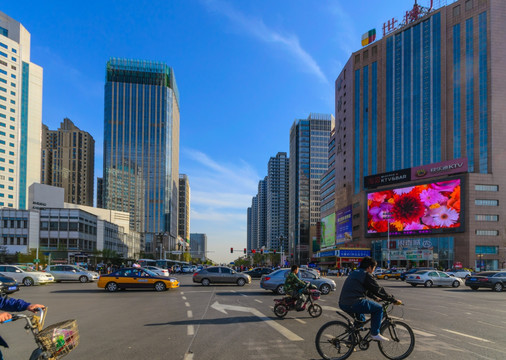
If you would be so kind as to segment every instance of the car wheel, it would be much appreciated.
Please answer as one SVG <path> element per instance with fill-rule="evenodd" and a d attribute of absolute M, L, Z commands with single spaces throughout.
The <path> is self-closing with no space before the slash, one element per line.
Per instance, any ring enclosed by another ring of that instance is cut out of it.
<path fill-rule="evenodd" d="M 279 285 L 276 289 L 276 293 L 279 295 L 285 295 L 286 293 L 284 289 L 284 285 Z"/>
<path fill-rule="evenodd" d="M 457 280 L 456 280 L 452 283 L 452 287 L 456 288 L 460 286 L 460 282 Z"/>
<path fill-rule="evenodd" d="M 158 282 L 156 282 L 154 286 L 155 290 L 159 292 L 164 291 L 167 289 L 165 283 L 164 283 L 160 281 Z"/>
<path fill-rule="evenodd" d="M 389 278 L 388 274 L 387 276 L 386 274 L 384 277 L 385 280 L 388 280 Z"/>
<path fill-rule="evenodd" d="M 80 277 L 79 280 L 81 283 L 86 283 L 88 282 L 88 278 L 87 277 L 83 275 L 83 276 Z"/>
<path fill-rule="evenodd" d="M 326 295 L 330 293 L 331 291 L 331 287 L 327 284 L 322 284 L 320 288 L 320 292 L 324 295 Z"/>
<path fill-rule="evenodd" d="M 500 292 L 503 290 L 503 286 L 502 283 L 498 283 L 500 282 L 496 283 L 493 287 L 493 291 Z"/>
<path fill-rule="evenodd" d="M 477 291 L 479 287 L 477 286 L 470 286 L 471 289 L 476 291 L 476 289 Z"/>
<path fill-rule="evenodd" d="M 433 282 L 430 280 L 429 280 L 425 282 L 424 285 L 426 287 L 431 287 L 433 286 Z"/>
<path fill-rule="evenodd" d="M 415 283 L 411 283 L 411 286 L 415 287 L 418 285 Z"/>
<path fill-rule="evenodd" d="M 26 286 L 30 286 L 34 285 L 34 280 L 32 278 L 28 277 L 23 279 L 23 284 Z"/>
<path fill-rule="evenodd" d="M 204 286 L 208 286 L 210 283 L 209 279 L 205 278 L 203 280 L 202 278 L 201 284 Z"/>
<path fill-rule="evenodd" d="M 246 282 L 244 279 L 241 278 L 237 280 L 237 285 L 240 286 L 244 286 Z"/>
<path fill-rule="evenodd" d="M 106 286 L 106 290 L 110 292 L 114 292 L 118 290 L 118 286 L 117 283 L 113 282 L 109 282 Z"/>

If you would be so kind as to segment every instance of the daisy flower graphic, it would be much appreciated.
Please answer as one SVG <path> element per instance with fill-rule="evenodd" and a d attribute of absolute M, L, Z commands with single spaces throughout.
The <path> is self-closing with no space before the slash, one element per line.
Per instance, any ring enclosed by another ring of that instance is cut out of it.
<path fill-rule="evenodd" d="M 436 226 L 445 227 L 449 227 L 458 221 L 459 217 L 459 216 L 458 212 L 453 209 L 444 206 L 440 207 L 436 217 L 435 215 L 433 218 L 434 223 Z"/>
<path fill-rule="evenodd" d="M 414 185 L 413 187 L 409 187 L 397 189 L 394 189 L 393 192 L 397 195 L 401 195 L 406 194 L 410 192 L 414 189 Z"/>
<path fill-rule="evenodd" d="M 439 192 L 439 191 L 432 189 L 426 189 L 420 193 L 420 199 L 426 206 L 430 206 L 437 203 L 441 203 L 447 200 L 448 199 Z"/>

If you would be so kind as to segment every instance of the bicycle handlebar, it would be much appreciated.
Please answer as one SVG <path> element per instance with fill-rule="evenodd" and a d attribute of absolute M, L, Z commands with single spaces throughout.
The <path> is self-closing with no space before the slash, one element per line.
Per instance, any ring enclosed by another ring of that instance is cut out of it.
<path fill-rule="evenodd" d="M 26 319 L 27 323 L 28 323 L 33 327 L 37 325 L 38 324 L 33 324 L 32 320 L 32 316 L 27 315 L 23 314 L 12 314 L 12 318 L 2 322 L 3 324 L 21 319 Z M 46 308 L 38 308 L 35 310 L 39 311 L 39 319 L 40 319 L 39 323 L 42 328 L 42 324 L 43 325 L 46 313 Z"/>

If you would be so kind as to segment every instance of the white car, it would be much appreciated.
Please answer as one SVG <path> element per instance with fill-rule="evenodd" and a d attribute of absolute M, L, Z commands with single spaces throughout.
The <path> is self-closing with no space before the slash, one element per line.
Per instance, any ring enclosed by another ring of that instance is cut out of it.
<path fill-rule="evenodd" d="M 448 271 L 445 272 L 451 276 L 452 276 L 464 279 L 470 276 L 471 274 L 471 272 L 467 270 L 461 269 L 451 269 Z"/>
<path fill-rule="evenodd" d="M 182 273 L 191 273 L 192 271 L 190 266 L 183 266 L 181 270 Z"/>
<path fill-rule="evenodd" d="M 54 282 L 54 277 L 50 273 L 37 271 L 32 270 L 28 267 L 12 265 L 0 265 L 0 273 L 4 275 L 15 279 L 19 283 L 29 286 L 49 283 L 50 282 Z"/>
<path fill-rule="evenodd" d="M 163 269 L 158 267 L 152 266 L 144 266 L 143 268 L 151 271 L 160 276 L 165 276 L 169 277 L 169 272 L 167 269 Z"/>

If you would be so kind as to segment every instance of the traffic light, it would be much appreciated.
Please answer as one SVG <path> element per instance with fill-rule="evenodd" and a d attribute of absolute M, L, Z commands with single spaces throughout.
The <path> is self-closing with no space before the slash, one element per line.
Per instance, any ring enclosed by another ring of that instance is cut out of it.
<path fill-rule="evenodd" d="M 256 253 L 256 249 L 252 249 L 252 253 L 255 254 Z"/>
<path fill-rule="evenodd" d="M 244 254 L 247 254 L 247 250 L 248 249 L 244 248 Z"/>
<path fill-rule="evenodd" d="M 293 253 L 291 253 L 291 257 L 293 258 Z"/>
<path fill-rule="evenodd" d="M 263 254 L 263 249 L 260 250 L 261 254 Z"/>
<path fill-rule="evenodd" d="M 230 251 L 232 254 L 234 252 L 232 247 Z"/>
<path fill-rule="evenodd" d="M 274 256 L 276 254 L 276 250 L 273 250 Z"/>

